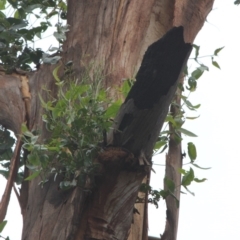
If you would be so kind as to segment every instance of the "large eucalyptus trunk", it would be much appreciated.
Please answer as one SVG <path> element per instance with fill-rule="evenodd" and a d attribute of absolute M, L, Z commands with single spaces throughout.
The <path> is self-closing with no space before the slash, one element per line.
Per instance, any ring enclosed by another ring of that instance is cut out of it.
<path fill-rule="evenodd" d="M 54 181 L 52 177 L 42 188 L 38 185 L 39 179 L 23 183 L 21 194 L 21 205 L 23 217 L 23 229 L 22 240 L 29 240 L 37 239 L 46 240 L 118 239 L 147 240 L 147 211 L 145 205 L 136 205 L 140 214 L 133 214 L 133 209 L 140 184 L 149 173 L 150 167 L 145 165 L 151 162 L 151 153 L 154 142 L 168 109 L 171 100 L 176 89 L 178 78 L 190 52 L 190 45 L 184 43 L 192 43 L 196 35 L 201 28 L 213 4 L 213 0 L 100 0 L 68 0 L 68 17 L 67 18 L 70 29 L 63 47 L 62 62 L 73 61 L 73 69 L 77 77 L 81 77 L 82 68 L 92 61 L 103 66 L 106 76 L 105 87 L 118 86 L 122 84 L 122 79 L 134 77 L 139 69 L 144 54 L 149 46 L 160 38 L 173 27 L 183 26 L 182 36 L 176 38 L 176 43 L 181 40 L 180 45 L 176 44 L 175 51 L 169 46 L 172 55 L 178 57 L 178 48 L 181 44 L 184 49 L 173 80 L 163 95 L 157 97 L 154 107 L 145 105 L 141 102 L 134 106 L 137 101 L 136 92 L 133 90 L 117 116 L 119 125 L 126 114 L 133 113 L 135 121 L 123 127 L 130 129 L 140 140 L 133 143 L 126 144 L 126 148 L 134 155 L 139 166 L 136 170 L 129 170 L 123 163 L 128 156 L 128 152 L 114 150 L 100 156 L 102 162 L 110 153 L 116 161 L 105 165 L 105 173 L 103 177 L 99 178 L 97 187 L 87 192 L 78 187 L 68 191 L 61 191 L 58 187 L 60 179 Z M 57 92 L 52 73 L 55 66 L 44 65 L 36 72 L 22 76 L 18 75 L 10 76 L 2 74 L 0 78 L 0 123 L 19 134 L 21 123 L 27 120 L 30 129 L 41 129 L 41 139 L 46 139 L 50 136 L 46 130 L 42 121 L 43 109 L 39 100 L 38 94 L 47 99 L 46 91 L 41 90 L 43 86 L 51 91 L 53 95 Z M 120 148 L 123 141 L 127 142 L 129 132 L 125 131 L 120 141 L 116 144 L 114 133 L 108 133 L 108 143 Z M 168 235 L 173 237 L 168 237 L 166 232 L 165 239 L 176 240 L 176 233 Z M 144 66 L 138 75 L 140 80 L 146 70 Z M 151 136 L 150 144 L 146 141 L 145 136 Z M 170 79 L 161 79 L 165 85 Z M 148 66 L 157 65 L 154 61 Z M 29 89 L 25 86 L 28 79 Z M 110 97 L 117 94 L 112 91 Z M 149 114 L 143 113 L 147 109 Z M 143 127 L 147 132 L 142 131 Z M 145 162 L 141 166 L 140 162 Z M 176 222 L 174 232 L 176 232 Z M 114 127 L 119 128 L 123 125 Z"/>

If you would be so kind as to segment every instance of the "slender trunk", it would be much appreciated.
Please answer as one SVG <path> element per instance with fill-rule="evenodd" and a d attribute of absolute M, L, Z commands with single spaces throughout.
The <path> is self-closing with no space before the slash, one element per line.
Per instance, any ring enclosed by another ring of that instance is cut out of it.
<path fill-rule="evenodd" d="M 166 198 L 167 211 L 166 212 L 166 223 L 165 230 L 160 240 L 173 240 L 177 239 L 177 235 L 179 215 L 180 200 L 181 184 L 181 175 L 179 171 L 182 167 L 182 151 L 181 142 L 177 142 L 175 139 L 174 128 L 171 123 L 169 123 L 170 137 L 168 153 L 166 156 L 166 160 L 165 177 L 166 178 L 174 182 L 176 187 L 174 193 L 173 193 L 176 198 L 172 197 L 171 195 Z M 170 110 L 171 114 L 173 118 L 177 116 L 181 110 L 176 106 L 181 106 L 181 90 L 178 88 L 173 102 L 177 104 L 172 104 Z M 179 83 L 183 84 L 184 77 L 182 77 Z M 177 204 L 176 200 L 177 198 L 179 202 Z"/>

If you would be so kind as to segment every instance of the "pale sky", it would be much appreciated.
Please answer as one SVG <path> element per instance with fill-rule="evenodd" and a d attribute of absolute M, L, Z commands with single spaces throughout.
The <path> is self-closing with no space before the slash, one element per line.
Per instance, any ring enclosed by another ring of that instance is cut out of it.
<path fill-rule="evenodd" d="M 239 102 L 238 95 L 240 90 L 239 75 L 240 35 L 239 31 L 240 23 L 240 7 L 233 5 L 234 1 L 216 0 L 214 7 L 207 20 L 203 28 L 198 35 L 195 43 L 201 46 L 200 51 L 200 56 L 211 55 L 216 48 L 225 46 L 225 48 L 221 51 L 217 60 L 222 69 L 220 70 L 212 66 L 208 58 L 202 60 L 202 62 L 210 67 L 210 71 L 206 73 L 199 79 L 197 91 L 191 94 L 190 101 L 195 104 L 202 104 L 197 114 L 201 116 L 196 120 L 187 123 L 183 126 L 198 135 L 198 138 L 188 138 L 183 143 L 183 150 L 187 151 L 187 142 L 191 141 L 195 143 L 198 155 L 197 160 L 197 164 L 203 167 L 211 167 L 211 170 L 202 170 L 194 169 L 196 177 L 201 178 L 208 178 L 206 182 L 193 184 L 188 188 L 195 193 L 195 197 L 189 194 L 185 195 L 181 194 L 178 240 L 191 240 L 214 239 L 223 240 L 227 239 L 236 240 L 240 239 L 240 214 L 238 189 L 240 165 L 240 158 L 237 153 L 240 131 L 238 127 L 238 116 Z M 14 194 L 13 193 L 6 218 L 8 223 L 2 235 L 5 237 L 9 236 L 11 240 L 20 240 L 22 227 L 20 210 Z M 150 220 L 149 227 L 149 235 L 159 236 L 163 232 L 165 224 L 165 203 L 161 200 L 158 211 L 154 206 L 150 206 L 149 215 Z M 155 165 L 154 169 L 157 173 L 152 173 L 152 184 L 156 190 L 161 188 L 164 175 L 164 167 Z M 163 154 L 153 159 L 156 164 L 164 164 L 165 160 L 165 154 Z M 5 181 L 1 176 L 0 181 L 0 194 L 1 196 L 5 186 Z M 189 169 L 188 164 L 184 168 Z"/>

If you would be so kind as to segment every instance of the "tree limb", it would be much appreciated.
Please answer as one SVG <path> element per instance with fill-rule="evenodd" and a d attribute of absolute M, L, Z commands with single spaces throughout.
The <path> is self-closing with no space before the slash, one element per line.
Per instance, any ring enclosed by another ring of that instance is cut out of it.
<path fill-rule="evenodd" d="M 9 202 L 12 188 L 16 175 L 18 168 L 18 161 L 20 156 L 21 146 L 22 146 L 21 137 L 19 137 L 17 141 L 13 156 L 11 160 L 9 175 L 5 189 L 5 190 L 0 203 L 0 221 L 1 223 L 4 219 L 5 218 Z"/>

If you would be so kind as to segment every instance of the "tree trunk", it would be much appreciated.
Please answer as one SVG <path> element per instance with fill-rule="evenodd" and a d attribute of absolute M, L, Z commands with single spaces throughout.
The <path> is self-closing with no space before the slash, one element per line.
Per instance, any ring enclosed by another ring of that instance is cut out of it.
<path fill-rule="evenodd" d="M 139 186 L 150 169 L 145 162 L 151 162 L 151 151 L 159 130 L 167 112 L 171 99 L 175 92 L 179 75 L 191 48 L 184 43 L 192 43 L 197 33 L 202 26 L 213 4 L 213 0 L 140 0 L 101 0 L 68 0 L 68 22 L 70 29 L 63 47 L 62 62 L 72 61 L 75 74 L 80 77 L 82 68 L 92 61 L 96 64 L 103 64 L 106 77 L 106 86 L 119 86 L 124 78 L 134 77 L 139 67 L 143 56 L 148 46 L 159 39 L 169 30 L 176 26 L 183 26 L 185 31 L 176 36 L 176 43 L 181 42 L 173 51 L 169 45 L 173 59 L 169 58 L 166 66 L 171 67 L 175 70 L 175 66 L 171 66 L 171 61 L 179 60 L 176 72 L 165 92 L 161 96 L 148 100 L 149 93 L 144 102 L 139 94 L 133 89 L 121 109 L 117 117 L 119 125 L 114 127 L 123 130 L 123 134 L 119 137 L 113 132 L 108 133 L 108 143 L 113 145 L 117 148 L 109 149 L 99 157 L 102 162 L 106 162 L 107 156 L 111 156 L 109 163 L 104 164 L 106 171 L 104 177 L 98 179 L 98 186 L 90 192 L 84 191 L 78 187 L 68 191 L 62 191 L 57 188 L 61 178 L 55 181 L 51 178 L 41 189 L 38 178 L 28 183 L 24 183 L 21 191 L 23 219 L 23 240 L 42 239 L 60 240 L 105 239 L 124 239 L 147 240 L 147 215 L 139 216 L 132 213 Z M 19 134 L 22 121 L 28 120 L 30 129 L 41 129 L 41 138 L 46 140 L 49 136 L 41 119 L 43 112 L 38 94 L 47 100 L 47 93 L 42 90 L 43 86 L 51 91 L 53 95 L 57 92 L 52 73 L 55 66 L 43 65 L 37 72 L 28 75 L 31 107 L 29 112 L 23 100 L 24 96 L 19 90 L 23 84 L 19 75 L 9 76 L 1 75 L 0 82 L 0 123 Z M 137 87 L 144 89 L 148 73 L 143 64 L 137 76 Z M 135 170 L 129 170 L 124 161 L 133 155 L 137 166 Z M 124 122 L 128 113 L 134 115 L 134 121 L 128 123 Z M 128 141 L 131 131 L 137 141 Z M 178 60 L 178 46 L 184 48 Z M 162 87 L 154 84 L 148 89 L 151 93 L 155 87 Z M 169 80 L 162 75 L 161 79 L 163 84 Z M 145 56 L 150 58 L 153 51 L 149 50 Z M 158 55 L 148 67 L 157 63 Z M 124 147 L 128 150 L 127 152 L 118 147 Z M 155 76 L 161 75 L 160 69 Z M 138 164 L 143 161 L 144 165 Z M 165 62 L 161 60 L 164 67 Z M 142 209 L 140 212 L 147 212 Z M 143 129 L 147 129 L 144 133 Z"/>

